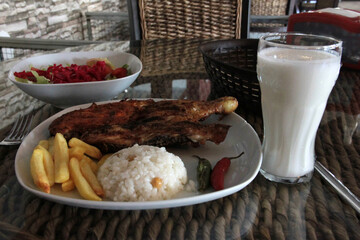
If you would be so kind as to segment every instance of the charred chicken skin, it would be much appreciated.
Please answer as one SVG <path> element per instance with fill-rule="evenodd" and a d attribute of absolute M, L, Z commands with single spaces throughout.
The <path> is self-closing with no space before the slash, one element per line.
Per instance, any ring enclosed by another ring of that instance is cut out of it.
<path fill-rule="evenodd" d="M 140 145 L 165 146 L 182 145 L 189 143 L 194 146 L 205 143 L 205 141 L 211 141 L 218 144 L 222 142 L 225 138 L 230 125 L 214 124 L 204 125 L 192 122 L 176 122 L 169 125 L 163 122 L 153 122 L 151 123 L 145 123 L 132 128 L 128 128 L 118 125 L 112 125 L 84 133 L 81 137 L 81 139 L 89 144 L 96 146 L 103 152 L 115 152 L 120 149 L 132 146 L 136 143 Z"/>
<path fill-rule="evenodd" d="M 163 146 L 176 145 L 190 143 L 194 145 L 202 144 L 206 141 L 211 141 L 218 144 L 224 140 L 230 126 L 219 124 L 203 124 L 199 122 L 204 120 L 212 114 L 226 115 L 236 110 L 238 104 L 236 99 L 232 97 L 224 97 L 211 101 L 173 100 L 153 101 L 155 100 L 125 100 L 101 105 L 93 104 L 89 108 L 76 110 L 65 114 L 53 121 L 49 127 L 50 134 L 62 133 L 67 140 L 73 137 L 77 137 L 88 143 L 99 147 L 104 153 L 109 152 L 113 152 L 123 148 L 133 146 L 135 143 L 159 146 Z"/>

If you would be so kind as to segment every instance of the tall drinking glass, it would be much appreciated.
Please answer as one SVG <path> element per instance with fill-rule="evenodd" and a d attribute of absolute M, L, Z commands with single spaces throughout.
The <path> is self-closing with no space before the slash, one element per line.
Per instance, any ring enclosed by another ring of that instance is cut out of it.
<path fill-rule="evenodd" d="M 264 36 L 260 38 L 258 48 L 257 69 L 258 79 L 260 84 L 262 109 L 264 125 L 263 154 L 263 160 L 260 172 L 269 180 L 285 183 L 293 183 L 306 182 L 310 180 L 314 169 L 315 157 L 315 137 L 330 93 L 338 77 L 342 50 L 342 42 L 333 38 L 299 33 L 283 33 Z"/>

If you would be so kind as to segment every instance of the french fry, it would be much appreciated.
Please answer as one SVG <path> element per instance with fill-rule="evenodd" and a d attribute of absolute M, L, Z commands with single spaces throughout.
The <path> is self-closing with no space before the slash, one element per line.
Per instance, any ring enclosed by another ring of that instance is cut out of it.
<path fill-rule="evenodd" d="M 68 146 L 66 140 L 62 134 L 58 132 L 55 136 L 54 143 L 54 156 L 55 176 L 55 182 L 58 183 L 62 183 L 66 181 L 70 178 L 69 167 L 68 168 L 69 162 L 69 153 Z"/>
<path fill-rule="evenodd" d="M 69 148 L 69 158 L 71 159 L 72 157 L 76 157 L 77 159 L 81 160 L 85 153 L 85 148 L 78 146 L 73 147 Z"/>
<path fill-rule="evenodd" d="M 69 166 L 71 177 L 80 195 L 84 198 L 88 200 L 102 201 L 100 200 L 102 200 L 99 196 L 98 197 L 82 174 L 80 168 L 80 164 L 78 159 L 76 158 L 71 158 L 70 161 Z"/>
<path fill-rule="evenodd" d="M 103 197 L 105 193 L 102 187 L 98 181 L 97 178 L 91 168 L 87 161 L 83 158 L 80 162 L 80 168 L 81 172 L 91 187 L 98 196 Z"/>
<path fill-rule="evenodd" d="M 113 153 L 109 153 L 104 155 L 103 155 L 101 159 L 97 162 L 97 168 L 100 168 L 104 163 L 112 154 Z"/>
<path fill-rule="evenodd" d="M 54 162 L 53 158 L 46 148 L 45 150 L 45 148 L 41 145 L 39 145 L 34 149 L 39 149 L 41 150 L 43 154 L 43 158 L 45 170 L 47 176 L 49 181 L 50 186 L 53 186 L 55 182 L 55 175 Z"/>
<path fill-rule="evenodd" d="M 102 155 L 99 149 L 86 143 L 81 140 L 77 138 L 73 138 L 69 140 L 69 146 L 72 147 L 79 146 L 85 148 L 85 154 L 86 154 L 91 157 L 96 159 L 100 159 L 102 156 Z"/>
<path fill-rule="evenodd" d="M 94 161 L 90 158 L 85 155 L 82 155 L 84 156 L 80 159 L 78 160 L 85 160 L 90 166 L 93 172 L 96 173 L 98 169 L 98 167 L 95 161 Z"/>
<path fill-rule="evenodd" d="M 54 137 L 50 137 L 49 139 L 48 137 L 48 150 L 51 155 L 54 156 Z"/>
<path fill-rule="evenodd" d="M 86 161 L 90 166 L 93 172 L 96 173 L 98 168 L 96 162 L 92 160 L 92 159 L 85 155 L 84 156 L 85 150 L 85 148 L 78 146 L 73 147 L 69 148 L 69 158 L 71 159 L 73 157 L 77 158 L 79 161 L 83 159 L 87 160 Z"/>
<path fill-rule="evenodd" d="M 44 147 L 47 151 L 49 147 L 49 143 L 48 140 L 40 140 L 38 144 L 39 145 L 43 147 Z"/>
<path fill-rule="evenodd" d="M 61 184 L 62 191 L 67 192 L 72 190 L 75 189 L 75 185 L 73 180 L 70 177 L 70 179 L 66 181 Z"/>
<path fill-rule="evenodd" d="M 50 193 L 50 186 L 48 178 L 45 170 L 43 158 L 43 152 L 39 149 L 34 149 L 30 162 L 30 170 L 35 184 L 43 191 L 47 193 Z"/>

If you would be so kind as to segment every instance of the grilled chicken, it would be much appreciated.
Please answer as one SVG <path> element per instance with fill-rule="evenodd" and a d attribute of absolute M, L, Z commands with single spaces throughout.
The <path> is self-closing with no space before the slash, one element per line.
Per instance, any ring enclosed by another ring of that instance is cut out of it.
<path fill-rule="evenodd" d="M 86 132 L 81 137 L 81 139 L 89 144 L 96 146 L 104 153 L 111 152 L 115 152 L 120 149 L 133 146 L 136 143 L 140 145 L 164 146 L 183 145 L 189 143 L 194 146 L 205 143 L 205 141 L 211 141 L 218 144 L 225 140 L 230 125 L 214 124 L 204 125 L 192 122 L 177 122 L 170 125 L 165 122 L 152 122 L 150 123 L 146 123 L 129 128 L 126 128 L 120 125 L 112 125 Z"/>
<path fill-rule="evenodd" d="M 91 144 L 98 146 L 105 152 L 114 151 L 126 147 L 131 146 L 136 143 L 160 146 L 165 146 L 190 142 L 195 144 L 202 143 L 209 140 L 219 144 L 225 139 L 229 126 L 219 125 L 221 124 L 206 125 L 198 123 L 213 114 L 218 114 L 225 115 L 234 111 L 237 107 L 237 100 L 232 97 L 224 97 L 211 101 L 171 100 L 156 101 L 152 100 L 125 100 L 117 102 L 99 105 L 93 104 L 88 108 L 73 111 L 65 114 L 53 121 L 49 127 L 50 134 L 62 133 L 67 140 L 73 137 L 77 137 Z"/>

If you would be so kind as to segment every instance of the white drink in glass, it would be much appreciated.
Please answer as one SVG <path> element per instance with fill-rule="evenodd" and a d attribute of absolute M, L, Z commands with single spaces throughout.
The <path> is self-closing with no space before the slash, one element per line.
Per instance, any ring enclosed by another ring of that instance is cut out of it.
<path fill-rule="evenodd" d="M 258 60 L 257 70 L 261 91 L 264 126 L 263 154 L 263 162 L 260 170 L 264 176 L 271 180 L 290 183 L 301 182 L 301 177 L 310 180 L 314 167 L 315 155 L 315 137 L 326 106 L 327 100 L 339 74 L 340 64 L 340 55 L 335 55 L 324 51 L 269 47 L 258 51 Z"/>

